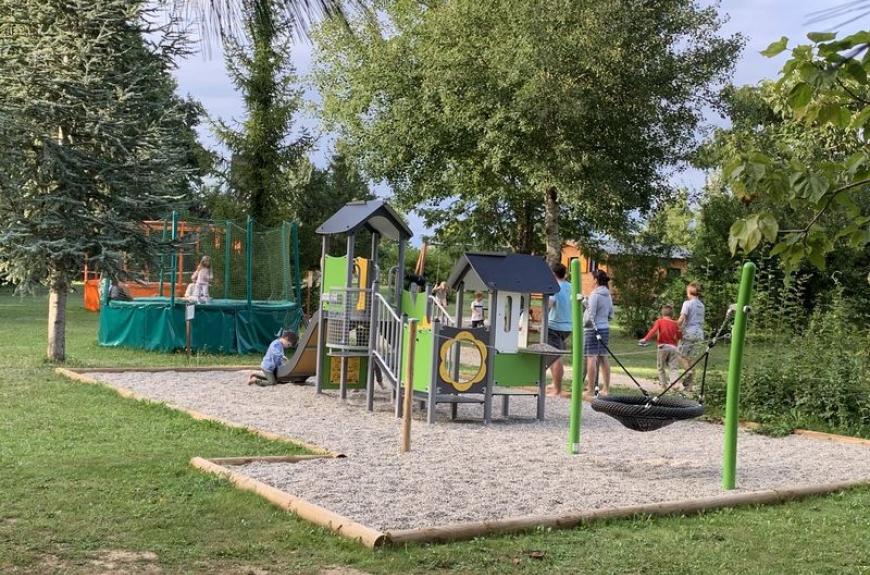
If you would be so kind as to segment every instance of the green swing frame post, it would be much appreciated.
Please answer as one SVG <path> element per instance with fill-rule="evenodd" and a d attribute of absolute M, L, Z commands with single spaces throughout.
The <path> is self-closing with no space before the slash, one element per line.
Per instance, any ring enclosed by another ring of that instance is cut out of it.
<path fill-rule="evenodd" d="M 746 324 L 756 268 L 755 264 L 747 261 L 743 266 L 731 342 L 727 384 L 725 412 L 725 430 L 723 454 L 722 487 L 726 490 L 734 490 L 736 482 L 737 437 L 739 418 L 739 397 L 741 372 L 744 354 L 744 347 L 746 331 Z"/>
<path fill-rule="evenodd" d="M 177 277 L 178 271 L 178 253 L 177 242 L 178 220 L 178 211 L 172 211 L 171 220 L 171 238 L 173 245 L 172 255 L 173 254 L 170 270 L 170 290 L 169 299 L 170 307 L 174 308 L 175 302 Z"/>
<path fill-rule="evenodd" d="M 583 353 L 583 331 L 581 301 L 582 297 L 581 286 L 580 265 L 578 259 L 573 259 L 570 263 L 570 268 L 572 292 L 572 377 L 572 394 L 571 398 L 568 449 L 569 453 L 573 455 L 579 453 L 580 426 L 582 409 L 582 394 L 584 374 Z M 542 312 L 547 314 L 547 309 Z M 546 340 L 546 334 L 542 335 Z"/>

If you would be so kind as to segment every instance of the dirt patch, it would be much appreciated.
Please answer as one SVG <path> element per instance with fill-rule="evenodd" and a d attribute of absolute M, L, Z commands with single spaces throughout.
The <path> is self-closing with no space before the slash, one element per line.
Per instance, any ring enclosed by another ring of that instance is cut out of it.
<path fill-rule="evenodd" d="M 318 573 L 318 575 L 370 575 L 367 573 L 350 567 L 336 566 L 321 569 Z"/>
<path fill-rule="evenodd" d="M 158 557 L 154 552 L 137 552 L 122 550 L 105 550 L 97 553 L 95 557 L 88 561 L 88 566 L 83 570 L 97 575 L 114 575 L 120 573 L 130 573 L 138 575 L 157 575 L 163 572 L 157 563 Z"/>

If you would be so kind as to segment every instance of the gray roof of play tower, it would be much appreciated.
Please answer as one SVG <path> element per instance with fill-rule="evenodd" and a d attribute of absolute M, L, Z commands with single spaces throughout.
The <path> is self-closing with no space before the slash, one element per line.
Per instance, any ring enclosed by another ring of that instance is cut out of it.
<path fill-rule="evenodd" d="M 349 202 L 316 229 L 316 233 L 321 235 L 352 234 L 364 228 L 397 241 L 401 239 L 407 240 L 412 237 L 413 233 L 397 213 L 383 200 Z"/>
<path fill-rule="evenodd" d="M 465 290 L 478 291 L 489 291 L 493 290 L 526 293 L 554 294 L 559 291 L 558 283 L 543 258 L 533 255 L 509 253 L 471 253 L 463 254 L 455 264 L 447 281 L 449 287 L 455 290 L 460 283 L 465 283 Z"/>

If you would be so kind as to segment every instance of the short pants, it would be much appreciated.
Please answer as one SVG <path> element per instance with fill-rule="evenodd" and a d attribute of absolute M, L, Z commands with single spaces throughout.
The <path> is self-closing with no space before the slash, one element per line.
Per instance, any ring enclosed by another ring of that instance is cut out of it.
<path fill-rule="evenodd" d="M 551 329 L 548 329 L 547 338 L 547 343 L 551 346 L 561 350 L 567 349 L 567 342 L 571 335 L 571 331 L 563 331 Z"/>
<path fill-rule="evenodd" d="M 596 330 L 589 328 L 584 328 L 584 357 L 602 356 L 607 355 L 607 351 L 606 346 L 609 345 L 609 328 L 599 328 L 597 332 L 601 337 L 600 343 L 596 336 Z"/>

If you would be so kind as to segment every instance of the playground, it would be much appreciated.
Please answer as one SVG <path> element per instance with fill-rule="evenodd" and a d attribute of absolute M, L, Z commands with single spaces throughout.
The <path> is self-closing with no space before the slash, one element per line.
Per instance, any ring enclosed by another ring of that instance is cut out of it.
<path fill-rule="evenodd" d="M 701 421 L 677 423 L 657 433 L 635 433 L 608 417 L 584 406 L 580 454 L 572 457 L 565 450 L 569 400 L 548 397 L 548 416 L 543 422 L 535 419 L 535 401 L 516 401 L 509 419 L 497 418 L 489 427 L 479 424 L 481 406 L 461 406 L 473 419 L 451 422 L 447 406 L 439 408 L 437 425 L 414 424 L 412 452 L 397 453 L 400 424 L 392 412 L 387 392 L 378 393 L 375 413 L 366 412 L 363 393 L 351 393 L 345 402 L 338 401 L 337 392 L 316 394 L 311 386 L 284 385 L 252 391 L 242 384 L 246 371 L 87 373 L 90 378 L 150 399 L 304 441 L 347 457 L 290 463 L 254 462 L 234 470 L 357 522 L 384 532 L 532 516 L 548 517 L 646 504 L 682 501 L 721 495 L 723 426 Z M 870 481 L 870 445 L 850 445 L 795 435 L 776 439 L 741 430 L 739 440 L 737 493 L 783 490 L 848 481 Z"/>

